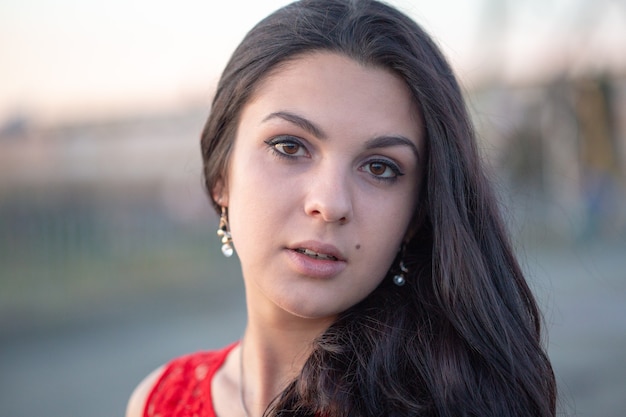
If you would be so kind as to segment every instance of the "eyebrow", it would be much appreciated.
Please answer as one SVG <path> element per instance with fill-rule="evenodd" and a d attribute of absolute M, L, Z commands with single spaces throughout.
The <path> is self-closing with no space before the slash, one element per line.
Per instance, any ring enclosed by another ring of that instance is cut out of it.
<path fill-rule="evenodd" d="M 407 138 L 403 136 L 399 135 L 385 135 L 376 137 L 365 142 L 366 149 L 374 149 L 390 147 L 397 146 L 406 146 L 410 148 L 419 163 L 421 160 L 420 152 L 414 142 Z"/>
<path fill-rule="evenodd" d="M 385 135 L 375 137 L 365 142 L 365 149 L 377 149 L 396 146 L 406 146 L 410 148 L 418 161 L 421 161 L 420 153 L 415 143 L 406 137 L 401 135 Z M 285 111 L 279 111 L 277 112 L 273 112 L 263 119 L 263 123 L 275 118 L 282 119 L 299 127 L 305 130 L 319 139 L 326 139 L 327 137 L 326 133 L 319 127 L 312 122 L 305 118 L 293 113 Z"/>
<path fill-rule="evenodd" d="M 279 118 L 291 123 L 305 130 L 316 137 L 320 139 L 325 139 L 328 137 L 323 130 L 310 121 L 304 118 L 293 113 L 288 112 L 284 111 L 281 111 L 272 113 L 262 120 L 265 122 L 275 118 Z"/>

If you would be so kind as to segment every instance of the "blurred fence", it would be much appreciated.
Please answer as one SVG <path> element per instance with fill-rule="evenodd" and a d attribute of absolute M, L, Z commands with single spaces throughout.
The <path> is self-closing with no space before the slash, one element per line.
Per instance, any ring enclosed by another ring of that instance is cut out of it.
<path fill-rule="evenodd" d="M 25 320 L 44 321 L 79 314 L 85 308 L 125 294 L 129 295 L 184 284 L 194 284 L 205 278 L 219 252 L 214 230 L 218 222 L 202 189 L 197 140 L 204 112 L 195 110 L 179 114 L 127 120 L 13 132 L 0 143 L 0 287 L 0 328 L 14 328 Z"/>
<path fill-rule="evenodd" d="M 626 78 L 611 78 L 602 75 L 574 78 L 560 77 L 542 84 L 522 86 L 489 86 L 474 93 L 472 109 L 489 163 L 493 166 L 496 181 L 505 194 L 506 204 L 519 215 L 517 230 L 522 236 L 548 241 L 569 242 L 590 239 L 623 239 L 626 235 Z"/>
<path fill-rule="evenodd" d="M 102 298 L 106 294 L 175 281 L 183 274 L 193 281 L 207 269 L 207 245 L 213 245 L 216 220 L 202 189 L 198 139 L 207 109 L 195 107 L 166 114 L 130 117 L 119 120 L 84 122 L 62 126 L 42 127 L 24 120 L 7 124 L 0 136 L 0 311 L 21 312 L 70 305 L 77 295 L 91 292 Z M 520 86 L 490 85 L 470 93 L 470 105 L 483 147 L 517 239 L 534 245 L 599 239 L 622 240 L 626 237 L 626 80 L 622 78 L 589 77 L 578 79 L 557 79 L 540 85 Z"/>

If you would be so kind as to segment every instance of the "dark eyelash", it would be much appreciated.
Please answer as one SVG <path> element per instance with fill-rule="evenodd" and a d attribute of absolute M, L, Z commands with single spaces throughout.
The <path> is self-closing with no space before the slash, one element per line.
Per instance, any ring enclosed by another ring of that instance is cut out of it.
<path fill-rule="evenodd" d="M 381 177 L 373 175 L 371 176 L 376 180 L 389 183 L 397 181 L 399 177 L 404 176 L 404 172 L 400 169 L 398 165 L 388 160 L 384 159 L 373 159 L 367 161 L 366 164 L 376 163 L 380 163 L 385 165 L 389 167 L 395 175 L 394 177 Z"/>
<path fill-rule="evenodd" d="M 275 156 L 291 160 L 298 158 L 300 156 L 290 155 L 281 152 L 276 149 L 276 145 L 280 144 L 289 143 L 295 144 L 305 149 L 307 149 L 304 146 L 296 137 L 287 135 L 280 135 L 282 136 L 277 136 L 264 141 L 268 148 Z"/>
<path fill-rule="evenodd" d="M 381 163 L 387 165 L 396 175 L 401 176 L 405 175 L 399 167 L 399 166 L 391 161 L 384 159 L 376 159 L 368 161 L 368 163 Z"/>

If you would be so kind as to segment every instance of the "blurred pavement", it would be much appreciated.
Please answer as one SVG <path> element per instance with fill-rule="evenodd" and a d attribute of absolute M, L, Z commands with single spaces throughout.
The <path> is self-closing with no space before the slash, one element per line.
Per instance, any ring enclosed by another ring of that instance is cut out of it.
<path fill-rule="evenodd" d="M 209 284 L 204 287 L 127 300 L 106 311 L 96 312 L 64 324 L 30 331 L 26 327 L 0 336 L 0 417 L 29 417 L 43 415 L 54 417 L 100 417 L 123 416 L 128 395 L 142 377 L 168 359 L 186 352 L 220 347 L 239 338 L 245 322 L 245 307 L 241 287 L 222 288 L 214 292 Z M 622 417 L 626 415 L 626 260 L 626 243 L 604 243 L 563 248 L 526 248 L 521 257 L 544 312 L 549 335 L 549 350 L 559 381 L 561 415 L 591 417 Z"/>

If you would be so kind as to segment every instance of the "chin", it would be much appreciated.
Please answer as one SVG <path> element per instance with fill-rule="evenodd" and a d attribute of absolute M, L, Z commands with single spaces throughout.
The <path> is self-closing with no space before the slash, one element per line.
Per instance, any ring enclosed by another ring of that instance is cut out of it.
<path fill-rule="evenodd" d="M 324 305 L 320 305 L 316 303 L 311 304 L 299 303 L 295 303 L 293 304 L 284 304 L 280 307 L 293 316 L 303 319 L 310 320 L 320 320 L 333 322 L 340 313 L 346 309 L 334 308 L 326 304 Z"/>
<path fill-rule="evenodd" d="M 330 323 L 334 322 L 339 315 L 359 302 L 361 300 L 343 300 L 343 302 L 336 300 L 332 301 L 327 299 L 330 297 L 317 296 L 314 301 L 309 297 L 306 301 L 300 300 L 288 300 L 280 306 L 290 314 L 299 318 L 311 320 L 324 320 Z"/>

